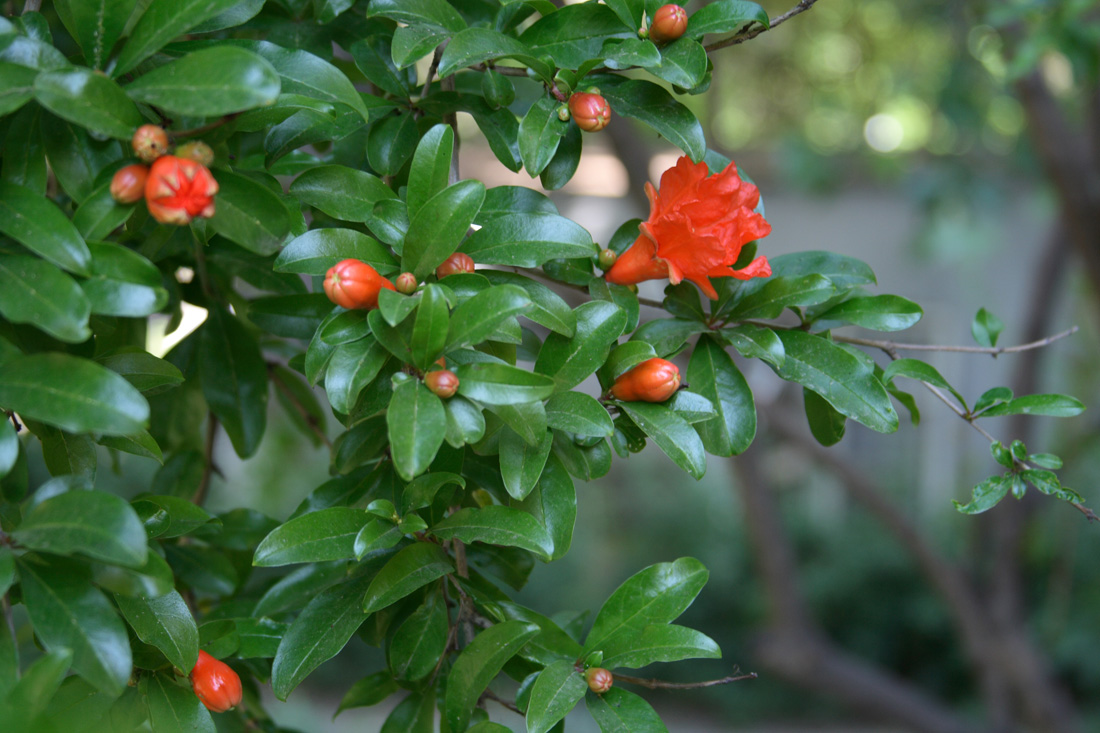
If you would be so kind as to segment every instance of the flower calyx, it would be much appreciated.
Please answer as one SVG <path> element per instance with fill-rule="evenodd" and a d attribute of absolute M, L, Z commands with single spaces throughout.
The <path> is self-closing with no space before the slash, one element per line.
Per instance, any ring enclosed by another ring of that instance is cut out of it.
<path fill-rule="evenodd" d="M 149 173 L 149 166 L 142 164 L 132 164 L 119 169 L 112 178 L 109 189 L 113 199 L 122 204 L 133 204 L 144 197 L 146 184 Z"/>
<path fill-rule="evenodd" d="M 473 260 L 469 255 L 459 252 L 455 252 L 436 268 L 435 273 L 437 278 L 441 279 L 453 274 L 464 273 L 472 273 L 475 269 L 475 264 Z"/>
<path fill-rule="evenodd" d="M 213 712 L 225 712 L 239 705 L 242 699 L 242 687 L 240 678 L 236 672 L 225 663 L 200 650 L 197 662 L 189 675 L 193 690 L 204 706 Z"/>
<path fill-rule="evenodd" d="M 596 91 L 576 92 L 569 97 L 568 104 L 569 110 L 580 129 L 589 132 L 597 132 L 603 129 L 609 124 L 611 117 L 611 110 L 605 98 Z"/>
<path fill-rule="evenodd" d="M 678 367 L 670 361 L 660 358 L 654 357 L 639 364 L 618 377 L 609 391 L 609 395 L 615 399 L 626 402 L 641 401 L 656 403 L 666 401 L 680 388 L 681 377 Z"/>
<path fill-rule="evenodd" d="M 675 4 L 667 4 L 657 9 L 649 28 L 649 39 L 658 44 L 668 43 L 679 38 L 685 33 L 688 23 L 688 15 L 684 8 Z"/>
<path fill-rule="evenodd" d="M 147 124 L 138 127 L 131 139 L 132 148 L 136 156 L 147 163 L 151 163 L 167 153 L 169 146 L 168 135 L 162 127 L 151 124 Z"/>
<path fill-rule="evenodd" d="M 418 286 L 417 280 L 414 274 L 410 272 L 403 272 L 395 278 L 394 283 L 396 291 L 409 296 L 415 292 Z"/>
<path fill-rule="evenodd" d="M 377 307 L 379 294 L 382 289 L 396 290 L 394 284 L 377 272 L 371 265 L 356 259 L 345 259 L 327 270 L 323 286 L 324 291 L 331 301 L 340 306 L 349 309 L 372 309 Z"/>
<path fill-rule="evenodd" d="M 585 678 L 590 690 L 597 694 L 602 694 L 607 692 L 612 688 L 614 681 L 613 673 L 605 668 L 593 666 L 588 668 L 585 672 Z"/>
<path fill-rule="evenodd" d="M 450 370 L 442 369 L 428 372 L 424 378 L 425 384 L 432 393 L 443 399 L 448 399 L 456 393 L 460 382 L 458 377 Z"/>
<path fill-rule="evenodd" d="M 204 166 L 209 167 L 214 163 L 215 157 L 213 150 L 207 143 L 197 140 L 193 140 L 180 145 L 176 148 L 175 155 L 178 157 L 192 160 Z"/>
<path fill-rule="evenodd" d="M 194 218 L 209 218 L 215 214 L 214 196 L 218 191 L 219 187 L 211 172 L 203 165 L 192 160 L 171 155 L 166 155 L 157 159 L 151 166 L 145 188 L 145 198 L 150 214 L 160 223 L 183 225 L 189 224 Z"/>

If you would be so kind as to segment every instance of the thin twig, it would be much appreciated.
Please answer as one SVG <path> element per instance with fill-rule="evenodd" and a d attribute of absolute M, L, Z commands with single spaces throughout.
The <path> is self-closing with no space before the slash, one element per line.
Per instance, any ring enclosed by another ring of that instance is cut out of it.
<path fill-rule="evenodd" d="M 447 43 L 445 42 L 436 47 L 432 60 L 425 79 L 422 92 L 422 97 L 426 97 L 429 95 L 430 87 L 437 73 L 440 63 L 442 54 Z"/>
<path fill-rule="evenodd" d="M 1010 346 L 990 347 L 905 343 L 883 340 L 867 339 L 837 334 L 832 334 L 832 339 L 835 341 L 881 349 L 895 358 L 898 358 L 891 353 L 899 350 L 949 352 L 988 354 L 995 357 L 1000 354 L 1021 352 L 1043 347 L 1062 339 L 1077 332 L 1080 327 L 1074 326 L 1064 331 L 1029 343 Z"/>
<path fill-rule="evenodd" d="M 208 416 L 207 431 L 204 446 L 204 465 L 200 482 L 192 498 L 192 503 L 201 507 L 204 503 L 214 469 L 213 453 L 216 435 L 219 421 L 212 411 Z"/>
<path fill-rule="evenodd" d="M 800 0 L 797 5 L 787 12 L 769 20 L 769 25 L 766 27 L 758 24 L 740 32 L 729 38 L 708 45 L 704 47 L 708 53 L 717 50 L 742 43 L 758 36 L 765 32 L 778 26 L 790 19 L 808 10 L 815 4 L 818 0 Z"/>
<path fill-rule="evenodd" d="M 194 137 L 218 128 L 234 120 L 240 113 L 230 113 L 215 121 L 199 127 L 183 130 L 169 131 L 169 134 L 174 138 Z"/>
<path fill-rule="evenodd" d="M 523 713 L 515 703 L 501 698 L 490 690 L 486 690 L 481 697 L 485 699 L 489 699 L 518 714 L 523 716 Z"/>
<path fill-rule="evenodd" d="M 487 71 L 491 70 L 506 76 L 529 77 L 526 68 L 490 65 L 486 63 L 479 63 L 468 68 L 477 71 Z"/>
<path fill-rule="evenodd" d="M 746 680 L 755 679 L 759 676 L 755 672 L 744 674 L 738 673 L 723 678 L 689 683 L 681 683 L 669 682 L 657 679 L 648 679 L 613 673 L 613 678 L 619 681 L 644 687 L 650 689 L 675 689 L 679 690 L 704 688 L 723 685 Z"/>

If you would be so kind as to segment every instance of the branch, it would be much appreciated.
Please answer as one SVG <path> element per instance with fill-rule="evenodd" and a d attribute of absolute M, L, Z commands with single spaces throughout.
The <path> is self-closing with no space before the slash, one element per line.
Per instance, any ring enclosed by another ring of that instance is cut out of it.
<path fill-rule="evenodd" d="M 995 357 L 1001 354 L 1022 352 L 1043 347 L 1076 333 L 1080 327 L 1074 326 L 1064 331 L 1041 339 L 1022 344 L 1011 346 L 989 347 L 905 343 L 886 340 L 878 340 L 833 334 L 832 337 L 835 341 L 881 349 L 893 358 L 897 358 L 895 352 L 901 350 L 969 353 L 988 354 Z"/>
<path fill-rule="evenodd" d="M 524 714 L 515 703 L 504 699 L 498 696 L 490 690 L 486 690 L 481 697 L 484 699 L 490 699 L 517 714 L 522 715 Z"/>
<path fill-rule="evenodd" d="M 708 53 L 717 50 L 742 43 L 758 36 L 765 32 L 778 26 L 790 19 L 808 10 L 815 4 L 818 0 L 800 0 L 796 6 L 784 13 L 769 20 L 769 25 L 765 27 L 757 24 L 748 29 L 743 30 L 731 37 L 711 44 L 704 47 Z"/>
<path fill-rule="evenodd" d="M 756 672 L 743 674 L 738 671 L 732 675 L 718 679 L 687 683 L 678 683 L 665 681 L 657 679 L 648 679 L 613 673 L 614 679 L 623 682 L 651 689 L 668 689 L 679 690 L 696 689 L 724 685 L 745 680 L 758 679 Z"/>

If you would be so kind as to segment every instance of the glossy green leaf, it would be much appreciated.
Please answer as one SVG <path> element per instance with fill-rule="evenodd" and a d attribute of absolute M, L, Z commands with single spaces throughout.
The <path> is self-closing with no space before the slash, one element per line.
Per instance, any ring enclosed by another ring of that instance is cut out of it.
<path fill-rule="evenodd" d="M 893 295 L 877 295 L 852 298 L 837 305 L 818 315 L 815 320 L 820 321 L 841 321 L 877 331 L 894 331 L 903 330 L 916 324 L 924 314 L 919 305 L 902 297 Z"/>
<path fill-rule="evenodd" d="M 328 228 L 312 230 L 292 240 L 279 254 L 274 263 L 274 269 L 279 272 L 300 273 L 321 276 L 325 275 L 328 269 L 345 259 L 357 259 L 367 263 L 383 274 L 388 274 L 396 270 L 396 262 L 387 249 L 371 237 L 351 229 Z"/>
<path fill-rule="evenodd" d="M 390 355 L 372 336 L 354 342 L 338 346 L 333 353 L 326 369 L 325 387 L 326 393 L 333 408 L 339 412 L 347 414 L 354 408 L 357 399 L 364 388 L 377 377 Z"/>
<path fill-rule="evenodd" d="M 505 506 L 491 505 L 481 508 L 464 508 L 432 526 L 431 533 L 443 540 L 457 538 L 467 543 L 477 541 L 489 544 L 517 547 L 534 553 L 548 562 L 553 551 L 553 541 L 544 527 L 531 515 L 521 510 Z"/>
<path fill-rule="evenodd" d="M 673 562 L 652 565 L 635 574 L 616 589 L 600 609 L 585 642 L 585 651 L 597 650 L 615 643 L 620 639 L 634 635 L 652 624 L 666 624 L 676 619 L 693 601 L 707 581 L 709 573 L 699 561 L 693 558 L 681 558 Z"/>
<path fill-rule="evenodd" d="M 211 411 L 217 416 L 229 436 L 238 455 L 245 458 L 255 452 L 264 433 L 268 393 L 267 369 L 259 345 L 254 337 L 237 318 L 219 308 L 211 309 L 201 332 L 198 351 L 199 371 L 204 395 Z"/>
<path fill-rule="evenodd" d="M 393 46 L 398 44 L 396 31 L 392 40 L 383 35 L 377 35 L 356 41 L 349 49 L 356 66 L 371 84 L 388 93 L 397 97 L 407 99 L 410 95 L 410 81 L 407 74 L 401 73 L 396 63 Z"/>
<path fill-rule="evenodd" d="M 519 147 L 524 166 L 532 177 L 540 175 L 553 158 L 562 138 L 568 129 L 568 123 L 559 119 L 558 110 L 564 104 L 549 96 L 540 96 L 530 108 L 520 124 L 519 133 Z"/>
<path fill-rule="evenodd" d="M 982 513 L 990 509 L 1002 500 L 1007 495 L 1012 484 L 1011 476 L 992 476 L 973 488 L 971 501 L 964 505 L 957 501 L 952 501 L 959 513 L 970 514 L 977 514 Z"/>
<path fill-rule="evenodd" d="M 302 293 L 302 294 L 268 296 L 251 300 L 245 315 L 254 325 L 264 331 L 281 337 L 305 340 L 311 339 L 323 320 L 332 312 L 332 303 L 323 293 Z"/>
<path fill-rule="evenodd" d="M 706 451 L 714 455 L 727 456 L 741 454 L 751 443 L 756 433 L 756 410 L 751 389 L 728 353 L 710 338 L 701 338 L 692 354 L 686 375 L 687 381 L 695 391 L 709 399 L 717 412 L 716 416 L 696 425 Z"/>
<path fill-rule="evenodd" d="M 700 8 L 690 15 L 686 35 L 696 37 L 706 34 L 721 34 L 742 30 L 748 23 L 759 23 L 765 27 L 769 27 L 769 19 L 766 11 L 756 3 L 739 0 L 717 0 Z"/>
<path fill-rule="evenodd" d="M 601 87 L 602 93 L 616 114 L 638 120 L 652 128 L 686 153 L 693 161 L 700 162 L 707 148 L 701 124 L 690 110 L 674 98 L 661 86 L 645 80 L 635 79 L 613 86 Z"/>
<path fill-rule="evenodd" d="M 87 246 L 70 220 L 55 204 L 42 195 L 22 186 L 0 181 L 0 231 L 56 265 L 78 275 L 90 275 L 91 254 Z"/>
<path fill-rule="evenodd" d="M 524 289 L 514 285 L 499 285 L 485 290 L 459 305 L 454 311 L 450 320 L 450 328 L 445 344 L 448 350 L 461 346 L 478 344 L 493 334 L 502 323 L 526 311 L 531 306 L 531 301 Z"/>
<path fill-rule="evenodd" d="M 547 398 L 554 392 L 555 383 L 548 377 L 504 364 L 492 363 L 472 363 L 458 366 L 454 370 L 460 381 L 458 389 L 458 393 L 474 401 L 487 405 L 511 405 L 531 402 Z"/>
<path fill-rule="evenodd" d="M 995 315 L 988 311 L 984 307 L 979 309 L 971 324 L 971 331 L 974 339 L 977 344 L 984 347 L 996 347 L 997 340 L 1004 327 L 1003 322 Z"/>
<path fill-rule="evenodd" d="M 401 550 L 382 567 L 370 584 L 362 601 L 367 614 L 382 609 L 409 595 L 414 591 L 453 571 L 454 567 L 446 552 L 438 545 L 425 542 L 416 542 Z"/>
<path fill-rule="evenodd" d="M 143 393 L 177 385 L 184 381 L 183 375 L 175 365 L 143 351 L 118 353 L 98 358 L 97 361 L 103 366 L 117 373 Z"/>
<path fill-rule="evenodd" d="M 50 650 L 36 660 L 18 681 L 13 677 L 10 691 L 4 690 L 6 694 L 4 699 L 0 699 L 0 713 L 4 716 L 5 726 L 17 731 L 30 731 L 35 729 L 34 723 L 42 722 L 39 717 L 55 699 L 55 694 L 71 665 L 73 654 L 67 647 Z M 10 639 L 10 632 L 5 630 L 4 635 Z"/>
<path fill-rule="evenodd" d="M 611 345 L 621 335 L 626 324 L 626 313 L 615 304 L 604 301 L 589 301 L 575 309 L 577 324 L 573 338 L 568 338 L 558 334 L 550 334 L 545 341 L 534 367 L 535 371 L 552 377 L 558 391 L 574 388 L 606 361 Z"/>
<path fill-rule="evenodd" d="M 6 62 L 0 62 L 0 114 L 7 115 L 19 109 L 34 97 L 34 84 L 39 72 L 34 69 Z"/>
<path fill-rule="evenodd" d="M 481 439 L 485 430 L 485 419 L 480 408 L 463 397 L 456 395 L 443 402 L 446 411 L 447 431 L 445 439 L 451 446 L 457 448 L 469 443 L 475 443 Z"/>
<path fill-rule="evenodd" d="M 979 413 L 980 417 L 991 417 L 1020 414 L 1029 415 L 1039 415 L 1057 417 L 1073 417 L 1084 411 L 1085 405 L 1077 399 L 1071 396 L 1059 394 L 1034 394 L 1009 399 L 1003 402 L 998 403 Z"/>
<path fill-rule="evenodd" d="M 361 559 L 366 555 L 381 550 L 385 550 L 395 546 L 403 539 L 404 534 L 399 527 L 383 519 L 373 518 L 356 535 L 353 548 L 356 559 Z"/>
<path fill-rule="evenodd" d="M 190 672 L 198 659 L 198 630 L 190 610 L 180 594 L 174 590 L 157 598 L 131 597 L 116 595 L 115 599 L 122 614 L 141 640 L 158 648 L 179 671 Z"/>
<path fill-rule="evenodd" d="M 499 623 L 481 631 L 474 639 L 458 656 L 448 675 L 443 708 L 444 719 L 452 731 L 465 730 L 479 698 L 504 665 L 510 659 L 531 639 L 540 632 L 536 624 L 513 620 Z"/>
<path fill-rule="evenodd" d="M 708 66 L 708 58 L 706 52 L 701 44 L 686 35 L 660 48 L 660 65 L 647 67 L 649 71 L 656 76 L 670 83 L 685 89 L 692 89 L 703 82 Z"/>
<path fill-rule="evenodd" d="M 19 456 L 20 444 L 18 436 L 11 422 L 7 419 L 0 421 L 0 478 L 6 476 L 14 467 Z"/>
<path fill-rule="evenodd" d="M 114 695 L 122 693 L 131 673 L 131 652 L 124 624 L 102 592 L 92 586 L 90 580 L 80 566 L 65 562 L 41 563 L 40 558 L 25 554 L 18 563 L 23 599 L 36 635 L 47 651 L 69 649 L 73 652 L 72 667 L 77 673 L 99 689 Z"/>
<path fill-rule="evenodd" d="M 514 285 L 524 289 L 530 300 L 530 306 L 522 315 L 528 319 L 553 331 L 569 337 L 575 333 L 576 317 L 566 301 L 549 287 L 530 278 L 515 273 L 498 270 L 483 270 L 479 274 L 484 275 L 493 285 Z"/>
<path fill-rule="evenodd" d="M 173 589 L 175 580 L 171 569 L 163 558 L 155 552 L 149 552 L 145 566 L 133 569 L 115 565 L 92 563 L 92 578 L 94 583 L 105 590 L 118 594 L 154 598 L 169 592 Z"/>
<path fill-rule="evenodd" d="M 882 384 L 889 384 L 895 377 L 900 376 L 916 379 L 927 383 L 935 387 L 948 390 L 954 395 L 965 410 L 966 402 L 958 392 L 942 376 L 935 368 L 925 362 L 910 358 L 901 358 L 893 361 L 885 370 L 881 378 Z"/>
<path fill-rule="evenodd" d="M 158 674 L 142 678 L 139 687 L 148 706 L 150 724 L 156 733 L 215 733 L 216 729 L 210 713 L 190 688 L 179 683 L 171 676 L 164 674 Z"/>
<path fill-rule="evenodd" d="M 355 556 L 354 548 L 355 538 L 363 527 L 371 518 L 364 510 L 345 507 L 331 507 L 299 516 L 284 523 L 268 534 L 255 550 L 252 564 L 263 567 L 276 566 L 297 563 L 350 559 Z"/>
<path fill-rule="evenodd" d="M 448 334 L 450 322 L 446 299 L 441 288 L 434 285 L 428 285 L 422 291 L 413 326 L 410 342 L 413 364 L 424 371 L 439 357 L 448 341 Z"/>
<path fill-rule="evenodd" d="M 130 32 L 129 37 L 119 54 L 113 74 L 117 77 L 130 71 L 173 39 L 234 5 L 238 0 L 153 0 L 146 7 Z"/>
<path fill-rule="evenodd" d="M 599 726 L 601 733 L 634 733 L 639 730 L 649 733 L 668 733 L 668 729 L 654 710 L 644 699 L 619 687 L 614 687 L 602 695 L 598 695 L 590 691 L 586 696 L 587 709 Z"/>
<path fill-rule="evenodd" d="M 92 314 L 137 318 L 148 316 L 162 309 L 168 301 L 168 293 L 161 285 L 161 273 L 154 265 L 142 256 L 126 247 L 106 242 L 90 242 L 89 247 L 93 255 L 92 276 L 82 282 L 81 287 L 89 302 Z"/>
<path fill-rule="evenodd" d="M 411 272 L 421 281 L 458 248 L 484 199 L 485 187 L 480 181 L 464 180 L 450 186 L 428 199 L 411 219 L 402 252 L 402 270 Z"/>
<path fill-rule="evenodd" d="M 140 520 L 130 505 L 115 495 L 103 492 L 78 490 L 63 493 L 41 502 L 27 515 L 12 536 L 27 548 L 63 555 L 80 554 L 109 563 L 132 567 L 141 567 L 146 561 L 146 533 Z"/>
<path fill-rule="evenodd" d="M 607 409 L 594 398 L 584 393 L 568 391 L 563 391 L 553 395 L 546 403 L 547 422 L 549 427 L 573 433 L 580 436 L 607 437 L 613 433 L 613 424 Z"/>
<path fill-rule="evenodd" d="M 384 671 L 369 675 L 359 680 L 349 689 L 340 702 L 334 717 L 344 710 L 363 707 L 372 706 L 381 702 L 400 689 L 392 676 L 388 672 Z"/>
<path fill-rule="evenodd" d="M 368 173 L 340 165 L 325 165 L 310 169 L 300 175 L 290 186 L 289 193 L 304 202 L 337 219 L 355 222 L 368 222 L 373 218 L 374 207 L 377 202 L 396 198 L 396 194 L 379 178 Z M 348 257 L 358 257 L 354 253 Z"/>
<path fill-rule="evenodd" d="M 737 349 L 740 354 L 747 358 L 758 358 L 777 367 L 781 366 L 786 354 L 782 342 L 772 329 L 752 324 L 742 324 L 731 328 L 725 328 L 720 331 L 722 337 Z"/>
<path fill-rule="evenodd" d="M 389 116 L 372 126 L 368 134 L 367 145 L 367 156 L 372 169 L 385 176 L 393 176 L 398 174 L 412 155 L 418 139 L 418 135 L 415 117 L 407 112 Z"/>
<path fill-rule="evenodd" d="M 804 407 L 811 432 L 816 440 L 823 446 L 831 446 L 839 442 L 844 436 L 846 425 L 846 418 L 834 408 L 823 398 L 813 391 L 803 388 Z"/>
<path fill-rule="evenodd" d="M 454 8 L 444 0 L 373 0 L 368 13 L 369 16 L 380 16 L 411 25 L 425 25 L 438 28 L 443 31 L 456 32 L 465 28 L 466 23 Z"/>
<path fill-rule="evenodd" d="M 569 219 L 555 214 L 538 212 L 527 214 L 507 214 L 495 217 L 471 235 L 460 249 L 478 262 L 523 267 L 537 267 L 554 258 L 590 258 L 599 252 L 588 231 Z"/>
<path fill-rule="evenodd" d="M 519 39 L 536 56 L 550 56 L 558 67 L 568 69 L 577 69 L 591 59 L 599 58 L 602 46 L 608 38 L 636 38 L 637 28 L 627 28 L 609 7 L 592 3 L 562 6 L 557 12 L 546 14 L 523 32 Z"/>
<path fill-rule="evenodd" d="M 71 343 L 82 343 L 92 335 L 87 323 L 92 309 L 87 297 L 76 282 L 50 262 L 24 255 L 0 255 L 0 314 L 14 323 L 29 323 L 60 340 Z"/>
<path fill-rule="evenodd" d="M 873 271 L 865 262 L 850 256 L 825 251 L 806 251 L 781 255 L 768 258 L 773 270 L 773 277 L 797 278 L 812 274 L 816 274 L 826 277 L 840 290 L 856 285 L 874 284 L 876 280 Z M 769 279 L 755 279 L 742 284 L 742 289 L 746 286 L 758 287 L 768 283 Z"/>
<path fill-rule="evenodd" d="M 137 208 L 132 205 L 122 205 L 115 201 L 110 192 L 110 184 L 108 180 L 94 190 L 79 206 L 73 216 L 73 222 L 82 238 L 89 241 L 105 239 L 114 230 L 126 223 Z"/>
<path fill-rule="evenodd" d="M 786 355 L 782 366 L 774 369 L 783 379 L 796 382 L 816 392 L 842 414 L 879 432 L 892 432 L 898 429 L 898 419 L 885 388 L 875 377 L 871 368 L 854 355 L 824 338 L 799 331 L 780 331 L 778 335 L 783 343 Z"/>
<path fill-rule="evenodd" d="M 522 501 L 534 488 L 540 477 L 551 449 L 553 436 L 549 431 L 543 432 L 541 441 L 532 445 L 514 430 L 504 430 L 501 435 L 499 451 L 501 474 L 505 487 L 512 498 Z"/>
<path fill-rule="evenodd" d="M 122 34 L 136 4 L 136 0 L 55 0 L 54 5 L 59 17 L 69 32 L 79 44 L 84 54 L 85 64 L 97 69 L 103 69 L 114 45 Z"/>
<path fill-rule="evenodd" d="M 429 592 L 424 601 L 396 630 L 388 646 L 388 663 L 394 677 L 401 680 L 419 680 L 430 674 L 445 651 L 449 629 L 447 606 L 440 592 Z"/>
<path fill-rule="evenodd" d="M 220 170 L 215 175 L 220 188 L 215 198 L 216 213 L 209 223 L 215 231 L 252 252 L 262 255 L 274 254 L 290 231 L 290 221 L 288 211 L 278 196 L 265 186 L 247 177 Z"/>
<path fill-rule="evenodd" d="M 340 651 L 370 613 L 362 608 L 363 593 L 372 582 L 369 575 L 344 582 L 317 595 L 309 602 L 291 625 L 280 643 L 272 665 L 271 681 L 273 690 L 277 698 L 284 700 L 308 674 Z"/>
<path fill-rule="evenodd" d="M 212 521 L 213 517 L 202 508 L 191 502 L 188 498 L 166 495 L 141 494 L 133 500 L 132 505 L 145 522 L 146 529 L 152 537 L 151 527 L 155 525 L 160 529 L 155 536 L 164 539 L 182 536 L 190 533 Z"/>
<path fill-rule="evenodd" d="M 149 418 L 149 407 L 144 397 L 122 377 L 92 361 L 57 352 L 51 352 L 20 357 L 6 363 L 0 377 L 0 405 L 19 413 L 25 417 L 43 422 L 71 432 L 96 432 L 109 435 L 126 435 L 140 432 Z"/>
<path fill-rule="evenodd" d="M 548 459 L 539 480 L 534 489 L 518 506 L 536 518 L 547 530 L 553 542 L 552 558 L 556 559 L 565 555 L 570 547 L 577 514 L 577 498 L 574 483 L 556 455 L 552 454 Z"/>
<path fill-rule="evenodd" d="M 144 120 L 136 106 L 117 83 L 108 77 L 86 68 L 74 68 L 63 70 L 44 72 L 38 75 L 34 83 L 34 91 L 37 101 L 56 115 L 79 125 L 95 133 L 128 141 L 136 129 Z"/>
<path fill-rule="evenodd" d="M 834 284 L 826 278 L 817 274 L 793 277 L 773 276 L 762 287 L 739 300 L 730 312 L 730 317 L 738 319 L 771 319 L 779 317 L 786 307 L 815 305 L 824 302 L 832 297 L 836 291 Z"/>
<path fill-rule="evenodd" d="M 280 79 L 274 68 L 263 58 L 247 50 L 231 46 L 217 46 L 197 51 L 155 69 L 139 77 L 125 87 L 125 92 L 130 98 L 168 112 L 198 117 L 211 117 L 230 114 L 257 107 L 273 104 L 280 93 Z"/>
<path fill-rule="evenodd" d="M 526 712 L 527 733 L 545 733 L 565 717 L 585 694 L 588 688 L 584 675 L 577 671 L 575 662 L 570 660 L 559 660 L 548 666 L 539 674 L 531 690 L 530 697 Z"/>
<path fill-rule="evenodd" d="M 409 174 L 409 181 L 406 199 L 409 215 L 413 218 L 430 198 L 447 188 L 450 179 L 454 141 L 454 132 L 450 126 L 441 124 L 434 126 L 421 137 L 414 154 Z"/>
<path fill-rule="evenodd" d="M 549 65 L 532 53 L 529 47 L 512 37 L 488 28 L 473 27 L 464 29 L 453 35 L 445 48 L 439 63 L 439 77 L 446 77 L 466 67 L 501 58 L 510 58 L 521 62 L 544 80 L 552 79 L 552 70 Z"/>
<path fill-rule="evenodd" d="M 706 473 L 706 459 L 703 444 L 699 436 L 685 420 L 662 404 L 639 402 L 618 402 L 620 407 L 638 426 L 648 436 L 679 466 L 694 478 L 699 479 Z"/>
<path fill-rule="evenodd" d="M 427 469 L 443 441 L 446 432 L 445 413 L 442 403 L 425 385 L 417 380 L 408 380 L 395 387 L 387 414 L 387 423 L 391 454 L 396 472 L 406 480 L 411 480 Z"/>
<path fill-rule="evenodd" d="M 622 668 L 639 669 L 658 662 L 673 662 L 686 659 L 721 658 L 720 648 L 711 638 L 696 630 L 676 625 L 654 624 L 644 628 L 634 637 L 621 637 L 618 644 L 605 646 L 602 665 L 609 669 Z"/>

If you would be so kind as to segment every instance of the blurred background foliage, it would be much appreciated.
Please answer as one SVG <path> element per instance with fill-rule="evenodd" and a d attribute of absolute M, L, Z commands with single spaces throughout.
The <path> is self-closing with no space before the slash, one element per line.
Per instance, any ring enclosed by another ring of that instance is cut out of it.
<path fill-rule="evenodd" d="M 899 340 L 965 344 L 969 315 L 980 305 L 1006 316 L 1008 341 L 1022 334 L 1021 288 L 1060 206 L 1029 136 L 1029 118 L 1016 84 L 1037 76 L 1078 131 L 1097 122 L 1100 18 L 1096 0 L 820 0 L 812 10 L 747 43 L 715 52 L 711 93 L 685 98 L 705 122 L 712 145 L 732 157 L 759 182 L 776 232 L 760 252 L 831 248 L 868 259 L 884 288 L 926 305 L 925 323 Z M 727 675 L 731 663 L 763 674 L 757 681 L 653 698 L 673 731 L 755 729 L 769 724 L 855 726 L 863 712 L 770 675 L 753 661 L 754 640 L 773 621 L 738 496 L 738 460 L 755 460 L 766 474 L 796 554 L 801 592 L 820 629 L 840 647 L 908 681 L 962 715 L 981 715 L 982 699 L 946 606 L 893 536 L 849 500 L 834 475 L 769 429 L 768 412 L 799 408 L 802 396 L 749 372 L 762 420 L 757 442 L 743 459 L 711 460 L 705 480 L 694 483 L 654 450 L 617 462 L 609 477 L 578 487 L 579 519 L 572 551 L 561 561 L 534 569 L 526 600 L 538 608 L 593 609 L 628 575 L 648 564 L 693 554 L 711 568 L 711 581 L 683 621 L 718 640 L 725 658 L 641 675 L 701 679 Z M 1078 710 L 1079 730 L 1100 731 L 1100 529 L 1063 504 L 1051 501 L 1028 507 L 1017 566 L 1028 629 Z M 981 441 L 938 405 L 920 398 L 925 424 L 903 427 L 904 440 L 884 438 L 854 426 L 833 454 L 876 478 L 892 503 L 912 520 L 928 541 L 982 583 L 994 564 L 991 520 L 958 515 L 948 502 L 991 470 Z M 1036 437 L 1035 445 L 1067 459 L 1066 482 L 1099 504 L 1100 444 L 1096 414 L 1097 294 L 1073 267 L 1049 298 L 1056 302 L 1048 333 L 1077 323 L 1083 330 L 1042 357 L 1042 376 L 1093 406 L 1089 413 Z M 222 475 L 213 482 L 210 511 L 249 505 L 281 520 L 327 475 L 327 451 L 304 440 L 276 406 L 259 454 L 241 465 L 226 444 L 217 451 Z M 271 701 L 275 717 L 313 732 L 326 729 L 326 714 L 352 681 L 380 666 L 374 650 L 358 643 L 318 671 L 285 706 Z M 631 200 L 614 203 L 558 193 L 563 212 L 604 235 L 635 214 L 642 181 L 629 178 Z M 958 385 L 958 369 L 973 375 L 975 386 L 993 384 L 1006 359 L 948 357 L 936 366 Z M 153 473 L 153 466 L 120 455 L 126 469 L 100 477 L 101 487 Z M 332 730 L 371 729 L 370 710 L 345 713 Z M 836 209 L 850 219 L 850 231 L 823 216 L 793 227 L 790 219 Z M 463 175 L 479 176 L 479 145 L 475 139 L 463 151 Z M 895 231 L 858 232 L 885 211 Z M 586 155 L 608 154 L 608 141 L 589 138 Z M 772 17 L 789 9 L 788 1 L 764 0 Z M 34 460 L 32 484 L 48 478 L 39 456 Z M 644 140 L 650 156 L 666 152 L 658 141 Z M 639 161 L 621 160 L 628 173 Z M 975 291 L 997 301 L 975 301 Z M 119 490 L 137 494 L 139 483 Z"/>

